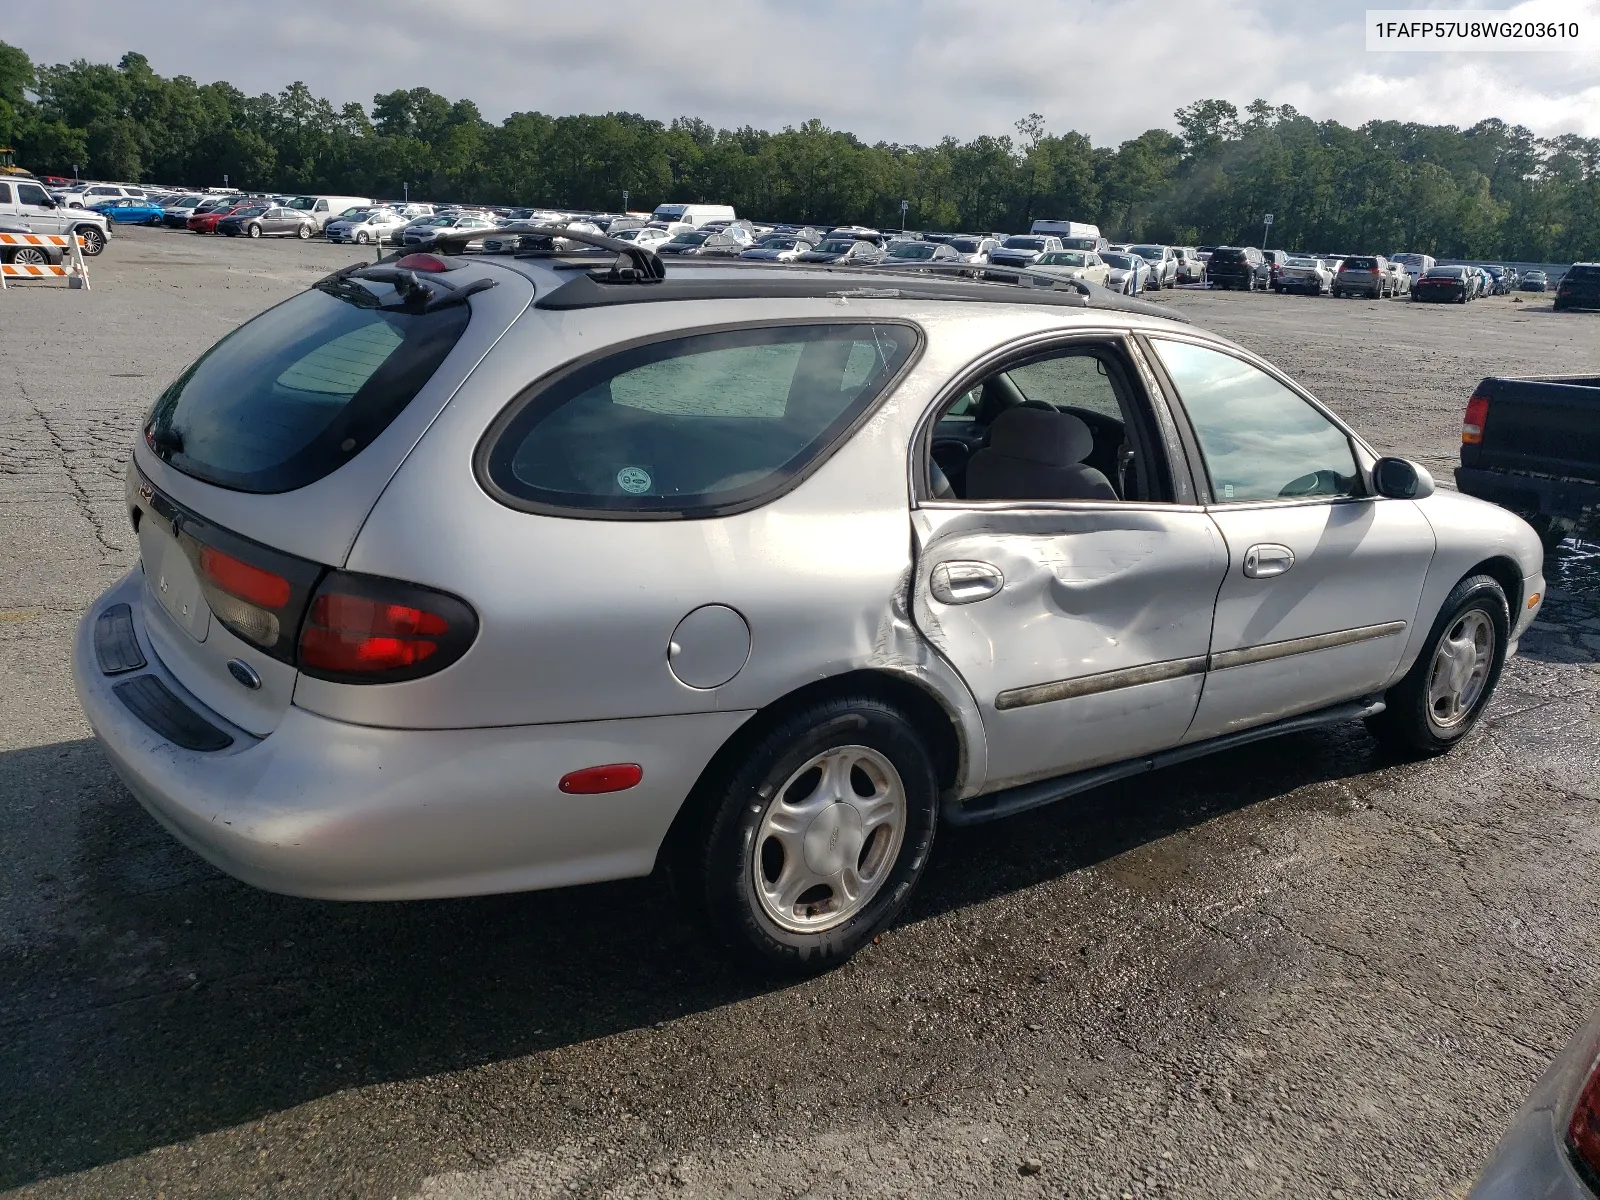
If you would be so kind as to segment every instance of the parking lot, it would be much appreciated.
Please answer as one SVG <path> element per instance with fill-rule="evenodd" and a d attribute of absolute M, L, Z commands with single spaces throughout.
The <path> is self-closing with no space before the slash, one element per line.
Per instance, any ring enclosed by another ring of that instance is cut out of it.
<path fill-rule="evenodd" d="M 945 834 L 900 925 L 844 969 L 805 984 L 772 988 L 737 972 L 701 946 L 657 880 L 454 902 L 341 906 L 264 894 L 219 874 L 169 839 L 122 789 L 90 735 L 72 693 L 67 655 L 77 615 L 138 557 L 121 501 L 123 459 L 151 400 L 194 356 L 247 317 L 369 251 L 311 241 L 258 242 L 123 228 L 91 266 L 92 292 L 36 287 L 0 297 L 0 534 L 8 548 L 0 593 L 0 1106 L 0 1187 L 24 1196 L 727 1196 L 1460 1197 L 1525 1090 L 1599 997 L 1600 556 L 1571 548 L 1548 569 L 1551 598 L 1503 678 L 1486 722 L 1450 757 L 1416 765 L 1387 758 L 1359 726 L 1294 735 L 1098 791 L 1011 821 Z M 1493 297 L 1465 306 L 1174 290 L 1155 298 L 1274 360 L 1390 452 L 1408 454 L 1448 482 L 1466 398 L 1483 375 L 1595 371 L 1595 315 L 1554 313 L 1546 296 Z"/>

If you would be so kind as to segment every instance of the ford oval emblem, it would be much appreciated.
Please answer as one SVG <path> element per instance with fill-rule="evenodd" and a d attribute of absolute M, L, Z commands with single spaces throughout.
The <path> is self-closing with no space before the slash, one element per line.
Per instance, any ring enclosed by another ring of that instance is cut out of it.
<path fill-rule="evenodd" d="M 252 690 L 258 690 L 262 684 L 261 678 L 255 669 L 243 660 L 235 658 L 229 661 L 226 665 L 229 672 L 240 684 Z"/>

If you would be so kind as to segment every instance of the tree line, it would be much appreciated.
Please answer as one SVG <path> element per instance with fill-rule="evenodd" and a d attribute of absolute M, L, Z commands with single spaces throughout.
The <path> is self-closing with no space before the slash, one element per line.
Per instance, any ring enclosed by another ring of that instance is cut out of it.
<path fill-rule="evenodd" d="M 1269 245 L 1344 252 L 1416 250 L 1447 257 L 1559 262 L 1600 256 L 1600 139 L 1567 135 L 1545 138 L 1493 118 L 1466 128 L 1377 120 L 1352 128 L 1258 100 L 1241 110 L 1227 101 L 1206 98 L 1176 110 L 1176 130 L 1152 129 L 1115 147 L 1094 145 L 1084 133 L 1050 133 L 1039 113 L 1020 119 L 1010 133 L 918 146 L 864 141 L 814 120 L 780 130 L 720 129 L 692 116 L 665 122 L 630 113 L 554 116 L 528 110 L 491 123 L 469 99 L 451 100 L 426 88 L 400 89 L 337 108 L 297 81 L 278 93 L 248 96 L 230 84 L 159 76 L 142 54 L 128 53 L 116 63 L 35 64 L 23 50 L 0 42 L 0 137 L 34 173 L 71 174 L 74 165 L 85 178 L 337 193 L 421 199 L 604 210 L 648 208 L 665 201 L 730 202 L 740 213 L 773 220 L 900 226 L 902 199 L 910 204 L 905 223 L 917 228 L 1015 232 L 1040 216 L 1092 221 L 1111 237 L 1183 244 L 1262 244 L 1262 216 L 1275 214 Z"/>

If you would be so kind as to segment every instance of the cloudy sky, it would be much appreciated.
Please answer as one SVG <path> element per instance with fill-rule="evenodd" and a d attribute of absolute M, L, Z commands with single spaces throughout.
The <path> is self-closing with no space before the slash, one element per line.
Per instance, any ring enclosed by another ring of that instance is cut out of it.
<path fill-rule="evenodd" d="M 1352 124 L 1380 117 L 1464 125 L 1492 115 L 1546 134 L 1573 132 L 1600 137 L 1600 53 L 1370 53 L 1365 49 L 1363 0 L 729 0 L 271 0 L 78 0 L 67 9 L 44 0 L 1 0 L 0 38 L 21 46 L 37 61 L 115 60 L 128 48 L 144 53 L 160 73 L 226 80 L 249 92 L 276 91 L 297 78 L 338 103 L 423 84 L 452 98 L 472 98 L 492 120 L 525 108 L 554 113 L 630 110 L 663 119 L 689 113 L 723 126 L 781 127 L 814 117 L 873 141 L 921 142 L 1009 131 L 1016 118 L 1037 110 L 1052 131 L 1081 130 L 1099 143 L 1118 141 L 1153 126 L 1171 127 L 1175 107 L 1213 95 L 1243 105 L 1255 97 Z M 1600 0 L 1536 0 L 1516 7 L 1580 21 L 1600 31 Z M 1512 0 L 1440 0 L 1435 6 L 1512 8 Z"/>

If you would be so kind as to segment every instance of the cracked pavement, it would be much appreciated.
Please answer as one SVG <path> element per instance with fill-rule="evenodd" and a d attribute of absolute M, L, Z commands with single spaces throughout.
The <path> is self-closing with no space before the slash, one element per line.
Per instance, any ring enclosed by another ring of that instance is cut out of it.
<path fill-rule="evenodd" d="M 117 783 L 76 708 L 66 661 L 76 614 L 137 555 L 121 506 L 120 466 L 149 402 L 195 355 L 247 317 L 356 256 L 352 249 L 122 230 L 91 268 L 94 292 L 34 289 L 0 294 L 0 508 L 6 563 L 0 584 L 0 1063 L 0 1187 L 21 1196 L 814 1197 L 1460 1197 L 1518 1101 L 1599 996 L 1600 554 L 1574 550 L 1549 567 L 1550 601 L 1505 674 L 1487 722 L 1450 757 L 1418 764 L 1386 758 L 1358 726 L 1301 734 L 1126 782 L 1014 820 L 945 834 L 903 922 L 855 962 L 823 979 L 776 989 L 735 973 L 703 950 L 656 881 L 431 904 L 333 905 L 261 894 L 220 875 L 165 836 Z M 1482 375 L 1596 370 L 1595 318 L 1498 298 L 1464 308 L 1182 292 L 1159 298 L 1277 361 L 1389 450 L 1410 453 L 1448 481 L 1465 398 Z"/>

